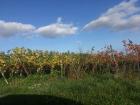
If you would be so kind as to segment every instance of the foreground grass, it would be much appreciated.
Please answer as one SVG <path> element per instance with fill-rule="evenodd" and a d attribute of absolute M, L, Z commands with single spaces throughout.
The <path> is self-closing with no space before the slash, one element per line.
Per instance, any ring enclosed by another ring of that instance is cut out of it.
<path fill-rule="evenodd" d="M 80 80 L 75 80 L 59 79 L 51 78 L 47 75 L 33 75 L 26 78 L 19 78 L 9 79 L 9 84 L 7 85 L 1 78 L 0 83 L 0 96 L 2 97 L 0 101 L 1 102 L 3 97 L 6 97 L 10 95 L 21 95 L 30 96 L 30 102 L 35 101 L 31 96 L 38 95 L 36 96 L 43 97 L 47 96 L 59 97 L 71 100 L 82 103 L 84 105 L 140 105 L 140 80 L 131 80 L 118 78 L 114 78 L 114 76 L 110 74 L 104 74 L 104 75 L 84 76 L 86 77 Z M 64 100 L 59 100 L 58 98 L 59 102 L 56 98 L 51 98 L 51 103 L 55 103 L 56 100 L 57 104 L 60 105 L 64 103 L 63 105 L 69 105 L 65 104 Z M 20 99 L 15 101 L 20 102 Z M 38 104 L 39 105 L 41 103 L 36 103 L 36 105 Z M 70 105 L 72 105 L 72 104 L 68 104 Z"/>

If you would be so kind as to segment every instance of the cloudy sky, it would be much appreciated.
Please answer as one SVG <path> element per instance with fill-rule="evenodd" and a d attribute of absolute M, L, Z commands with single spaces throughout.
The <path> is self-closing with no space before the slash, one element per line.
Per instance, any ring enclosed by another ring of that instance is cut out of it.
<path fill-rule="evenodd" d="M 136 43 L 140 43 L 140 0 L 0 0 L 0 50 L 6 51 L 12 48 L 17 47 L 24 47 L 34 49 L 46 50 L 65 51 L 69 50 L 72 51 L 77 51 L 80 49 L 84 51 L 90 50 L 94 45 L 96 50 L 102 49 L 105 45 L 112 44 L 114 48 L 120 50 L 122 49 L 122 45 L 121 41 L 124 40 L 130 39 Z"/>

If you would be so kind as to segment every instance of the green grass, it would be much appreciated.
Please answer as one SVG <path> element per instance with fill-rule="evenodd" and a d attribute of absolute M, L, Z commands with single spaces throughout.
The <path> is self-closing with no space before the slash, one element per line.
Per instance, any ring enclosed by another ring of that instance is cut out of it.
<path fill-rule="evenodd" d="M 46 75 L 32 75 L 26 78 L 16 78 L 8 79 L 9 83 L 8 86 L 1 78 L 0 83 L 0 97 L 1 95 L 0 103 L 5 102 L 3 101 L 9 100 L 8 96 L 15 97 L 17 94 L 17 97 L 22 96 L 22 99 L 25 95 L 25 97 L 30 96 L 30 102 L 36 102 L 37 99 L 32 96 L 44 97 L 48 97 L 45 99 L 51 100 L 51 102 L 46 105 L 51 105 L 50 103 L 57 103 L 59 105 L 63 104 L 64 105 L 75 105 L 77 104 L 73 104 L 67 100 L 72 100 L 76 102 L 80 102 L 79 105 L 82 103 L 84 105 L 140 105 L 140 80 L 132 80 L 119 78 L 115 78 L 113 75 L 109 74 L 97 75 L 97 74 L 93 76 L 85 76 L 85 78 L 78 80 L 74 80 L 60 79 L 50 78 L 50 76 Z M 20 99 L 16 100 L 15 99 L 16 102 L 20 102 L 21 100 Z M 66 104 L 65 101 L 67 101 L 71 104 Z M 39 103 L 36 103 L 36 105 L 39 105 Z M 47 98 L 51 96 L 52 98 Z M 7 102 L 11 102 L 12 101 L 7 101 Z M 10 100 L 15 101 L 12 99 Z M 5 105 L 7 104 L 2 104 Z"/>

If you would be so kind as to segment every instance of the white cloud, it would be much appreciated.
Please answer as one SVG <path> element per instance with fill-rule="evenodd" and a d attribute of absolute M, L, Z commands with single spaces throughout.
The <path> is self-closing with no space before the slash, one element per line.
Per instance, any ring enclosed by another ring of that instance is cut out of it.
<path fill-rule="evenodd" d="M 96 28 L 110 28 L 112 30 L 119 31 L 123 31 L 127 30 L 131 31 L 133 30 L 137 31 L 135 30 L 140 30 L 140 9 L 137 5 L 138 0 L 126 0 L 128 1 L 124 1 L 117 5 L 112 8 L 108 9 L 106 13 L 102 14 L 100 17 L 95 20 L 91 21 L 91 22 L 84 26 L 83 30 L 94 30 Z"/>
<path fill-rule="evenodd" d="M 30 33 L 35 30 L 35 27 L 33 25 L 29 24 L 24 24 L 16 22 L 7 22 L 0 20 L 0 36 L 3 37 L 8 37 L 19 34 L 23 34 Z"/>
<path fill-rule="evenodd" d="M 61 23 L 62 21 L 62 17 L 58 17 L 57 19 L 57 23 Z"/>
<path fill-rule="evenodd" d="M 37 28 L 34 26 L 30 24 L 26 24 L 15 22 L 7 22 L 0 20 L 0 37 L 8 37 L 18 35 L 22 35 L 28 37 L 32 37 L 33 34 L 38 34 L 38 36 L 51 37 L 49 38 L 53 37 L 57 37 L 71 35 L 75 34 L 77 31 L 79 29 L 71 24 L 65 24 L 62 22 L 62 18 L 60 17 L 59 16 L 56 23 L 45 26 L 44 26 Z"/>
<path fill-rule="evenodd" d="M 57 22 L 46 26 L 40 27 L 35 31 L 35 32 L 40 35 L 46 37 L 50 37 L 50 38 L 63 36 L 72 35 L 76 33 L 78 29 L 77 27 L 73 26 L 73 24 L 65 24 L 62 22 L 62 18 L 60 16 L 57 20 Z"/>

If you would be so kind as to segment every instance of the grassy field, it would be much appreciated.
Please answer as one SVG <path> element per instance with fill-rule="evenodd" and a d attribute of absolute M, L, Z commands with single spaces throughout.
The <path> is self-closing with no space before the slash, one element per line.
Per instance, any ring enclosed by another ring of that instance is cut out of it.
<path fill-rule="evenodd" d="M 82 79 L 74 80 L 70 80 L 63 78 L 54 77 L 49 75 L 41 75 L 35 74 L 37 75 L 31 75 L 25 78 L 20 78 L 16 77 L 14 78 L 8 79 L 9 84 L 7 85 L 1 78 L 0 83 L 0 105 L 9 105 L 14 104 L 25 105 L 140 105 L 140 80 L 138 79 L 126 79 L 118 77 L 115 77 L 111 74 L 106 74 L 98 75 L 98 74 L 90 76 L 90 75 L 86 76 Z"/>

